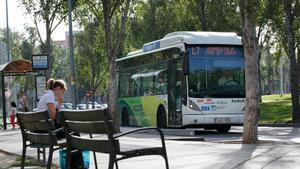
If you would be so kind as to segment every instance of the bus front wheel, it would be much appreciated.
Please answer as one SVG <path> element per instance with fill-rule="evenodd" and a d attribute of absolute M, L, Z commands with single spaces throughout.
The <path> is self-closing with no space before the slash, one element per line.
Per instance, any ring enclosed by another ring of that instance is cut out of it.
<path fill-rule="evenodd" d="M 167 121 L 166 112 L 164 108 L 160 107 L 159 108 L 157 114 L 157 127 L 160 128 L 166 128 L 167 126 Z"/>
<path fill-rule="evenodd" d="M 127 108 L 124 108 L 122 112 L 122 126 L 129 126 L 129 117 Z"/>
<path fill-rule="evenodd" d="M 227 133 L 231 128 L 231 125 L 221 125 L 216 128 L 216 129 L 218 133 L 223 134 Z"/>

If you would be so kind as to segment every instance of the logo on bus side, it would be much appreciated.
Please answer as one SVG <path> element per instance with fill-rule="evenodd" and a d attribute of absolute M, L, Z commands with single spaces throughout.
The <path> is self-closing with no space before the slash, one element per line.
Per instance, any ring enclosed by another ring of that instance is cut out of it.
<path fill-rule="evenodd" d="M 142 105 L 133 105 L 133 110 L 136 112 L 144 110 L 143 109 Z"/>
<path fill-rule="evenodd" d="M 206 104 L 212 104 L 223 105 L 228 104 L 228 101 L 222 100 L 214 100 L 210 98 L 206 98 L 208 99 L 197 99 L 197 103 Z"/>
<path fill-rule="evenodd" d="M 199 99 L 198 98 L 197 103 L 210 104 L 215 104 L 215 102 L 210 98 L 206 98 L 208 99 Z"/>
<path fill-rule="evenodd" d="M 208 105 L 203 105 L 205 106 L 201 106 L 201 111 L 209 111 L 210 110 L 210 106 Z"/>
<path fill-rule="evenodd" d="M 211 109 L 212 111 L 224 109 L 227 107 L 225 106 L 223 106 L 211 105 Z"/>
<path fill-rule="evenodd" d="M 234 103 L 241 103 L 245 102 L 245 99 L 232 99 L 231 102 Z"/>

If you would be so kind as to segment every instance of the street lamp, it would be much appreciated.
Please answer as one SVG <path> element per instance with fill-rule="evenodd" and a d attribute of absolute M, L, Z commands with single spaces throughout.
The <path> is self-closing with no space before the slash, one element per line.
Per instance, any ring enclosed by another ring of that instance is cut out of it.
<path fill-rule="evenodd" d="M 7 28 L 6 29 L 7 33 L 6 31 L 7 41 L 7 62 L 11 61 L 10 60 L 10 52 L 9 49 L 10 51 L 10 47 L 9 40 L 10 40 L 9 37 L 9 30 L 8 15 L 8 0 L 6 0 L 6 26 Z"/>
<path fill-rule="evenodd" d="M 75 67 L 74 60 L 73 43 L 73 38 L 72 21 L 72 0 L 68 0 L 68 11 L 69 29 L 69 48 L 70 58 L 71 76 L 71 81 L 72 97 L 72 101 L 73 107 L 75 110 L 76 104 L 76 95 L 75 78 Z"/>

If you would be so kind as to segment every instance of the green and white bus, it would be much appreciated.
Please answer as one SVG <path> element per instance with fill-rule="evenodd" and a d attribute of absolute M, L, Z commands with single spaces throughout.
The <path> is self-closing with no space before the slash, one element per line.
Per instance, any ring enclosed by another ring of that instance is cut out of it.
<path fill-rule="evenodd" d="M 215 129 L 219 132 L 224 133 L 229 131 L 232 125 L 239 125 L 243 124 L 245 108 L 245 65 L 243 48 L 241 38 L 236 33 L 222 32 L 174 32 L 166 35 L 163 39 L 144 44 L 143 48 L 139 50 L 131 52 L 124 58 L 117 59 L 119 95 L 118 100 L 118 118 L 123 126 L 157 126 L 161 128 L 170 127 L 202 127 L 208 129 Z"/>

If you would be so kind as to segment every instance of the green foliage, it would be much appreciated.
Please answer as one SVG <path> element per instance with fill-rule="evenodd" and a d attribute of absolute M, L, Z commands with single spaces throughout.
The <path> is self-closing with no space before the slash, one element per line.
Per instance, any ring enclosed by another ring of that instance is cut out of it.
<path fill-rule="evenodd" d="M 68 57 L 66 50 L 68 49 L 63 48 L 58 45 L 54 44 L 52 44 L 52 50 L 53 62 L 53 66 L 51 71 L 52 77 L 56 79 L 69 79 L 70 77 L 70 66 L 69 55 Z"/>
<path fill-rule="evenodd" d="M 107 60 L 105 56 L 105 49 L 103 41 L 104 41 L 104 33 L 100 26 L 99 22 L 96 19 L 93 23 L 83 19 L 81 24 L 85 26 L 85 30 L 81 32 L 76 35 L 76 44 L 77 48 L 75 56 L 78 76 L 78 82 L 80 82 L 79 87 L 83 90 L 91 90 L 97 93 L 96 95 L 102 94 L 106 94 L 107 83 L 108 79 L 108 71 Z"/>
<path fill-rule="evenodd" d="M 169 0 L 165 1 L 157 0 L 149 0 L 147 1 L 137 1 L 137 3 L 132 6 L 132 10 L 135 14 L 130 17 L 125 51 L 130 51 L 141 48 L 144 43 L 163 38 L 168 33 L 176 31 L 200 31 L 203 24 L 207 25 L 207 31 L 223 31 L 240 32 L 240 28 L 239 13 L 236 11 L 238 7 L 238 0 L 214 1 L 206 0 L 202 1 L 194 0 L 190 1 L 182 0 Z M 201 10 L 198 3 L 204 3 L 204 15 L 201 15 Z M 205 17 L 205 23 L 201 23 L 202 17 Z"/>
<path fill-rule="evenodd" d="M 291 109 L 292 109 L 291 96 L 290 94 L 286 94 L 284 95 L 266 95 L 262 97 L 261 110 L 260 118 L 259 123 L 291 123 L 292 118 L 292 114 Z"/>
<path fill-rule="evenodd" d="M 54 19 L 57 15 L 60 18 L 64 18 L 67 12 L 67 5 L 68 1 L 64 0 L 55 0 L 57 1 L 49 0 L 20 0 L 19 3 L 24 7 L 25 7 L 27 13 L 36 17 L 38 21 L 41 21 L 49 19 L 49 17 L 53 17 Z"/>
<path fill-rule="evenodd" d="M 9 42 L 10 44 L 11 56 L 14 61 L 14 59 L 18 59 L 22 58 L 21 51 L 21 43 L 23 42 L 21 42 L 24 37 L 20 34 L 17 32 L 11 32 L 9 33 L 10 37 L 8 38 L 10 38 Z M 0 37 L 0 40 L 6 43 L 7 41 L 6 33 L 6 29 L 1 29 L 0 31 L 0 35 L 1 34 L 3 35 L 1 39 Z"/>

